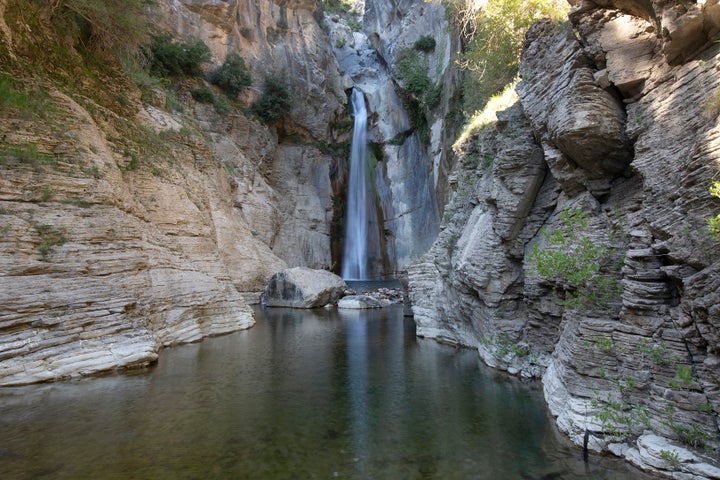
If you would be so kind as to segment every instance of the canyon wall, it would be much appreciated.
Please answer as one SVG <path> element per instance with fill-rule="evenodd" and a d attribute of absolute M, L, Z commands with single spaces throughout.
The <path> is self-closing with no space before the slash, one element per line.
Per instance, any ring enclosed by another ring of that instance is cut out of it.
<path fill-rule="evenodd" d="M 546 400 L 561 430 L 580 446 L 613 452 L 659 475 L 677 478 L 719 478 L 718 437 L 720 338 L 720 242 L 708 232 L 706 221 L 720 213 L 720 202 L 707 190 L 720 174 L 720 142 L 718 134 L 720 49 L 718 45 L 718 3 L 583 2 L 575 4 L 568 23 L 539 22 L 527 33 L 515 103 L 458 145 L 458 162 L 449 179 L 454 190 L 437 239 L 430 251 L 408 269 L 409 291 L 419 335 L 474 348 L 487 364 L 526 377 L 542 378 Z"/>
<path fill-rule="evenodd" d="M 445 200 L 446 175 L 452 158 L 450 148 L 455 131 L 444 122 L 448 114 L 454 107 L 449 101 L 459 88 L 456 69 L 453 62 L 458 46 L 446 20 L 444 7 L 438 2 L 366 0 L 355 4 L 362 15 L 350 16 L 350 22 L 338 15 L 326 15 L 325 21 L 342 75 L 365 95 L 369 113 L 370 171 L 373 181 L 378 221 L 369 245 L 371 269 L 375 276 L 396 276 L 397 272 L 427 250 L 437 235 L 440 212 Z M 409 61 L 414 74 L 427 79 L 425 91 L 410 91 L 401 65 Z M 435 46 L 425 52 L 413 46 L 423 37 L 431 39 Z"/>
<path fill-rule="evenodd" d="M 251 70 L 254 86 L 242 93 L 239 103 L 247 106 L 261 94 L 264 75 L 275 74 L 285 77 L 294 100 L 291 114 L 269 128 L 240 109 L 220 114 L 212 105 L 194 101 L 188 90 L 207 83 L 200 79 L 179 81 L 170 107 L 170 92 L 157 87 L 142 92 L 116 67 L 93 64 L 63 38 L 54 37 L 46 4 L 1 1 L 2 31 L 0 50 L 4 89 L 26 102 L 22 108 L 3 102 L 0 133 L 0 386 L 51 380 L 117 368 L 146 365 L 157 360 L 158 348 L 249 327 L 255 322 L 247 302 L 257 302 L 265 281 L 276 271 L 295 265 L 330 268 L 330 234 L 333 212 L 331 173 L 338 159 L 325 147 L 339 140 L 331 125 L 344 116 L 345 96 L 326 35 L 316 21 L 318 2 L 166 1 L 153 14 L 158 27 L 181 38 L 197 37 L 205 40 L 213 55 L 208 71 L 222 63 L 228 51 L 239 49 Z M 57 45 L 52 54 L 46 55 L 48 45 Z"/>

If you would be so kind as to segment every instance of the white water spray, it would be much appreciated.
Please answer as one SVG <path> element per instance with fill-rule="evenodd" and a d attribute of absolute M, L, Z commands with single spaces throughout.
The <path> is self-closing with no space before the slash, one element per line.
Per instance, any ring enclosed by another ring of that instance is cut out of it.
<path fill-rule="evenodd" d="M 351 99 L 354 115 L 354 123 L 346 208 L 345 246 L 343 255 L 342 272 L 342 277 L 347 280 L 366 280 L 368 267 L 367 243 L 368 233 L 368 180 L 366 150 L 366 138 L 367 112 L 363 93 L 357 89 L 353 89 Z"/>

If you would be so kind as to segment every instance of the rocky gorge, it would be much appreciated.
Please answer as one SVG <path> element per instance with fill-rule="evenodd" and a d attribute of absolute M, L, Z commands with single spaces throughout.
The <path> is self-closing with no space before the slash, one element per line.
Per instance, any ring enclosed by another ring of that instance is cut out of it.
<path fill-rule="evenodd" d="M 720 208 L 707 189 L 720 173 L 717 133 L 720 6 L 717 2 L 574 1 L 568 22 L 540 21 L 527 33 L 517 87 L 506 92 L 507 105 L 456 143 L 461 76 L 454 59 L 462 43 L 449 24 L 443 3 L 408 0 L 354 2 L 355 10 L 337 13 L 312 0 L 162 0 L 153 11 L 153 24 L 179 38 L 200 38 L 210 49 L 209 71 L 235 51 L 244 58 L 253 80 L 228 114 L 190 93 L 207 84 L 203 79 L 183 79 L 175 89 L 139 85 L 115 62 L 90 74 L 95 58 L 52 29 L 53 14 L 43 2 L 0 1 L 0 87 L 23 102 L 2 103 L 0 159 L 0 386 L 33 383 L 153 363 L 160 348 L 249 327 L 255 322 L 250 308 L 273 274 L 290 267 L 338 270 L 351 117 L 347 96 L 353 86 L 363 91 L 368 105 L 370 169 L 376 218 L 371 230 L 373 276 L 392 276 L 404 268 L 418 335 L 475 349 L 487 365 L 527 378 L 542 379 L 547 404 L 560 429 L 577 445 L 622 456 L 652 473 L 680 479 L 720 478 L 718 456 L 720 281 L 720 245 L 705 226 Z M 285 77 L 296 101 L 288 115 L 268 126 L 245 109 L 261 96 L 263 79 L 273 75 Z M 403 69 L 411 60 L 421 66 L 433 96 L 414 94 Z M 433 37 L 433 47 L 420 51 L 413 46 L 424 36 Z"/>

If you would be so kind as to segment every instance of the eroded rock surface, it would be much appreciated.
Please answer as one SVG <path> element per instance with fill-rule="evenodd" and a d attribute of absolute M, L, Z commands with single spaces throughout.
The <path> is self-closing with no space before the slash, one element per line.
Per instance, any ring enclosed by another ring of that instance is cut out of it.
<path fill-rule="evenodd" d="M 322 307 L 334 304 L 344 295 L 348 287 L 342 278 L 330 272 L 323 270 L 316 270 L 305 267 L 295 267 L 275 273 L 271 276 L 264 290 L 263 299 L 267 307 L 278 307 L 301 308 L 305 309 Z"/>
<path fill-rule="evenodd" d="M 720 212 L 720 206 L 707 190 L 720 173 L 717 93 L 720 51 L 707 34 L 713 27 L 716 3 L 617 2 L 580 2 L 571 15 L 572 25 L 538 24 L 529 32 L 522 60 L 519 104 L 498 115 L 498 121 L 466 142 L 452 177 L 454 192 L 438 239 L 428 254 L 409 267 L 409 290 L 419 334 L 476 348 L 486 363 L 518 375 L 542 378 L 546 400 L 561 430 L 580 446 L 587 431 L 590 449 L 611 451 L 650 471 L 672 478 L 718 478 L 718 383 L 720 242 L 709 235 L 704 222 Z M 601 280 L 577 298 L 576 270 L 565 274 L 542 273 L 538 258 L 578 261 L 581 243 L 586 252 L 596 252 Z M 582 221 L 568 224 L 572 212 L 578 212 Z M 554 256 L 538 257 L 537 251 L 553 252 Z"/>
<path fill-rule="evenodd" d="M 249 327 L 255 322 L 247 302 L 258 302 L 268 277 L 290 265 L 330 266 L 330 236 L 333 203 L 330 171 L 338 165 L 327 147 L 338 139 L 330 125 L 345 115 L 343 86 L 327 36 L 316 20 L 318 2 L 168 0 L 160 3 L 154 18 L 158 27 L 182 37 L 195 36 L 205 41 L 214 55 L 207 71 L 220 65 L 229 51 L 238 49 L 251 69 L 254 87 L 244 91 L 238 102 L 247 106 L 260 95 L 265 74 L 284 75 L 296 101 L 290 116 L 269 127 L 244 114 L 218 114 L 211 105 L 193 101 L 189 89 L 206 83 L 201 79 L 181 79 L 176 87 L 181 106 L 168 108 L 168 94 L 156 87 L 142 93 L 116 69 L 97 92 L 92 90 L 93 81 L 77 77 L 79 91 L 55 88 L 54 81 L 33 70 L 33 92 L 47 96 L 45 114 L 4 109 L 0 134 L 0 385 L 57 379 L 123 367 L 146 365 L 156 360 L 159 348 Z M 0 1 L 0 55 L 22 73 L 33 60 L 29 56 L 36 42 L 62 43 L 47 30 L 29 29 L 18 9 Z M 79 58 L 66 44 L 70 64 Z"/>

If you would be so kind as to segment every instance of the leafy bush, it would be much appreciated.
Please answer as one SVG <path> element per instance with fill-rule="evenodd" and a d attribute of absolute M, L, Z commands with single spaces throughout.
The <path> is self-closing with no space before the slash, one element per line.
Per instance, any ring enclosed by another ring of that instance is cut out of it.
<path fill-rule="evenodd" d="M 427 68 L 419 54 L 408 50 L 404 52 L 399 56 L 398 64 L 398 71 L 399 77 L 404 85 L 404 89 L 417 97 L 422 97 L 429 88 L 431 87 L 432 83 L 427 73 Z"/>
<path fill-rule="evenodd" d="M 325 11 L 336 14 L 341 13 L 349 13 L 352 9 L 352 5 L 350 0 L 322 0 L 322 4 Z"/>
<path fill-rule="evenodd" d="M 176 76 L 180 75 L 197 76 L 202 76 L 203 72 L 201 68 L 201 64 L 209 62 L 211 58 L 211 52 L 205 43 L 199 39 L 192 39 L 186 42 L 174 42 L 171 36 L 167 35 L 154 36 L 148 48 L 150 55 L 150 67 L 152 73 L 162 76 Z"/>
<path fill-rule="evenodd" d="M 236 52 L 229 52 L 222 65 L 212 72 L 209 77 L 209 81 L 222 89 L 229 98 L 234 100 L 243 89 L 252 85 L 252 78 L 243 58 Z"/>
<path fill-rule="evenodd" d="M 68 241 L 62 230 L 56 230 L 53 226 L 46 224 L 35 225 L 36 231 L 40 239 L 39 249 L 42 261 L 47 261 L 54 250 L 55 247 L 64 245 Z"/>
<path fill-rule="evenodd" d="M 565 307 L 587 309 L 598 307 L 607 310 L 610 306 L 610 302 L 619 294 L 617 279 L 604 275 L 601 271 L 603 264 L 609 261 L 614 251 L 604 246 L 597 244 L 590 238 L 581 234 L 589 224 L 589 216 L 580 210 L 568 209 L 560 213 L 560 225 L 552 231 L 542 231 L 549 248 L 541 249 L 538 243 L 534 245 L 528 259 L 531 265 L 541 277 L 555 285 L 555 289 L 564 291 L 564 298 L 561 302 Z"/>
<path fill-rule="evenodd" d="M 195 88 L 190 91 L 192 98 L 197 101 L 201 103 L 215 103 L 215 96 L 212 91 L 207 87 L 203 86 L 201 87 Z"/>
<path fill-rule="evenodd" d="M 436 42 L 434 38 L 430 36 L 421 36 L 418 40 L 414 42 L 413 47 L 416 50 L 428 53 L 434 51 L 436 46 Z"/>
<path fill-rule="evenodd" d="M 269 75 L 265 77 L 263 92 L 262 96 L 252 105 L 251 110 L 266 124 L 272 124 L 286 115 L 292 110 L 292 104 L 289 90 L 287 86 L 287 82 L 284 77 L 275 75 Z"/>

